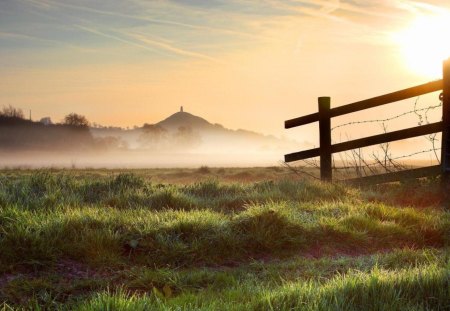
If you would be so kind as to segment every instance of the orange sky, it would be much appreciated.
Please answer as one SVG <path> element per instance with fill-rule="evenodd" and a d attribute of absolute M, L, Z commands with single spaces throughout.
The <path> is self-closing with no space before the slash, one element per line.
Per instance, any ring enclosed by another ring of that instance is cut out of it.
<path fill-rule="evenodd" d="M 96 2 L 91 1 L 7 0 L 0 2 L 0 66 L 1 70 L 0 103 L 32 111 L 34 120 L 48 115 L 57 122 L 70 112 L 84 114 L 90 121 L 106 125 L 130 126 L 156 122 L 175 112 L 183 105 L 186 111 L 233 129 L 242 128 L 268 134 L 283 135 L 303 141 L 314 141 L 315 128 L 311 127 L 303 131 L 282 129 L 284 120 L 317 111 L 317 96 L 332 96 L 332 107 L 423 83 L 439 77 L 439 62 L 426 66 L 436 68 L 427 73 L 411 63 L 411 57 L 419 62 L 426 56 L 406 52 L 419 49 L 411 45 L 411 33 L 407 30 L 420 27 L 449 14 L 450 1 L 426 1 L 386 0 L 377 1 L 273 0 L 251 1 L 242 0 L 148 1 L 139 0 Z M 388 111 L 394 113 L 402 109 L 395 107 Z M 426 23 L 415 23 L 423 16 Z"/>

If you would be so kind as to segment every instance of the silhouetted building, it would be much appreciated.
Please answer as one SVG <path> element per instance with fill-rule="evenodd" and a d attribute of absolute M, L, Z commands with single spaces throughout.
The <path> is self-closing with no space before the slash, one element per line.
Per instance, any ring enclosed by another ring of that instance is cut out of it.
<path fill-rule="evenodd" d="M 183 106 L 180 107 L 180 112 L 181 112 L 185 111 L 183 110 Z"/>

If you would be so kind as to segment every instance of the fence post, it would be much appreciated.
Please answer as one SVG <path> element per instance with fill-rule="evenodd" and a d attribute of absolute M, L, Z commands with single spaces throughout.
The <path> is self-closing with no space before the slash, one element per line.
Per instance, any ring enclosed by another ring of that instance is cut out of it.
<path fill-rule="evenodd" d="M 448 183 L 450 183 L 450 58 L 445 60 L 443 64 L 443 119 L 443 127 L 442 138 L 441 155 L 442 179 L 445 187 L 448 187 Z"/>
<path fill-rule="evenodd" d="M 320 146 L 320 176 L 323 181 L 332 181 L 332 169 L 331 136 L 331 129 L 330 106 L 330 97 L 318 97 L 319 119 Z"/>

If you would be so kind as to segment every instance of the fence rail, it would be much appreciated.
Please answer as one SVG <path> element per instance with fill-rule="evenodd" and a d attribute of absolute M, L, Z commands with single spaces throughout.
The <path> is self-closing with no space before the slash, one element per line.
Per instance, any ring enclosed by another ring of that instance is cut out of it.
<path fill-rule="evenodd" d="M 298 161 L 320 156 L 320 174 L 322 180 L 332 181 L 332 154 L 359 148 L 436 133 L 442 132 L 441 161 L 439 168 L 444 182 L 449 182 L 450 166 L 450 58 L 443 63 L 443 79 L 431 82 L 383 95 L 330 109 L 330 97 L 318 97 L 318 112 L 289 120 L 285 121 L 285 129 L 304 125 L 315 122 L 319 122 L 320 142 L 320 148 L 311 149 L 292 153 L 285 155 L 285 162 Z M 442 104 L 443 114 L 442 121 L 406 129 L 335 144 L 331 144 L 331 118 L 384 105 L 433 92 L 443 90 L 442 97 Z M 436 173 L 437 166 L 423 168 L 373 176 L 364 177 L 366 181 L 376 183 L 399 180 L 405 176 L 420 177 L 429 174 Z"/>

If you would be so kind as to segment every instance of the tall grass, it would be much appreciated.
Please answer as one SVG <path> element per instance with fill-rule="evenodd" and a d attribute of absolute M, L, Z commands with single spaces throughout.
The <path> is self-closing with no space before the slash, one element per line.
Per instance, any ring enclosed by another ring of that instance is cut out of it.
<path fill-rule="evenodd" d="M 13 205 L 27 209 L 54 209 L 60 207 L 74 207 L 90 205 L 97 205 L 121 208 L 134 208 L 138 207 L 153 209 L 172 208 L 179 209 L 198 208 L 219 209 L 226 212 L 229 201 L 236 201 L 240 203 L 233 205 L 237 209 L 242 209 L 246 203 L 291 200 L 297 200 L 301 202 L 327 200 L 333 199 L 339 200 L 351 190 L 338 185 L 329 185 L 312 182 L 295 182 L 284 180 L 276 182 L 264 182 L 253 184 L 220 184 L 215 178 L 187 186 L 177 186 L 166 184 L 152 184 L 135 175 L 128 173 L 122 173 L 114 176 L 93 178 L 76 176 L 68 173 L 54 173 L 50 171 L 38 171 L 29 175 L 20 175 L 13 177 L 0 174 L 0 206 Z M 230 210 L 234 211 L 232 203 Z"/>
<path fill-rule="evenodd" d="M 375 268 L 367 273 L 357 272 L 351 272 L 345 275 L 338 275 L 324 282 L 310 281 L 297 281 L 270 288 L 250 281 L 243 281 L 217 294 L 214 289 L 195 295 L 190 293 L 182 294 L 173 298 L 166 298 L 160 291 L 154 291 L 150 294 L 138 295 L 123 289 L 113 292 L 107 291 L 97 294 L 89 300 L 77 306 L 76 310 L 227 310 L 355 310 L 446 310 L 449 306 L 449 270 L 430 265 L 418 268 L 389 271 Z"/>
<path fill-rule="evenodd" d="M 251 184 L 224 183 L 214 179 L 183 185 L 153 183 L 134 174 L 127 173 L 105 176 L 79 175 L 48 171 L 38 171 L 28 174 L 20 173 L 0 176 L 0 302 L 5 301 L 4 308 L 17 307 L 52 309 L 65 308 L 64 304 L 80 309 L 178 310 L 182 309 L 229 310 L 382 310 L 390 307 L 395 310 L 443 310 L 450 306 L 448 301 L 450 217 L 447 208 L 435 204 L 428 207 L 401 207 L 383 202 L 389 189 L 364 191 L 343 186 L 309 181 L 263 181 Z M 393 192 L 398 197 L 402 190 L 394 185 Z"/>
<path fill-rule="evenodd" d="M 36 262 L 51 263 L 61 257 L 68 258 L 95 265 L 121 265 L 131 260 L 136 263 L 157 266 L 167 265 L 224 264 L 237 260 L 246 260 L 262 256 L 280 257 L 298 254 L 307 254 L 319 247 L 326 252 L 340 251 L 351 254 L 356 248 L 360 254 L 399 247 L 442 247 L 447 244 L 450 235 L 448 215 L 434 211 L 398 210 L 391 207 L 373 205 L 349 206 L 343 203 L 325 203 L 319 206 L 285 202 L 248 205 L 245 210 L 238 213 L 226 214 L 208 210 L 178 210 L 168 209 L 157 212 L 143 208 L 126 210 L 108 207 L 65 208 L 54 211 L 40 211 L 8 207 L 1 209 L 0 223 L 2 230 L 0 245 L 2 249 L 0 271 L 13 270 L 17 267 L 32 265 Z"/>

